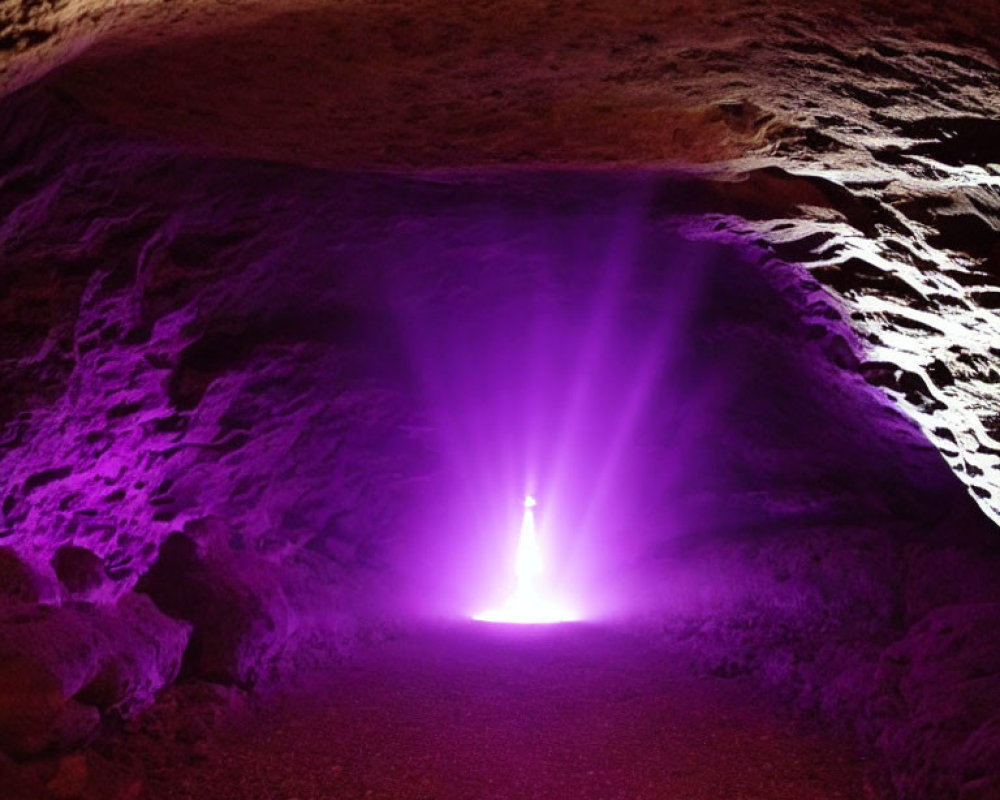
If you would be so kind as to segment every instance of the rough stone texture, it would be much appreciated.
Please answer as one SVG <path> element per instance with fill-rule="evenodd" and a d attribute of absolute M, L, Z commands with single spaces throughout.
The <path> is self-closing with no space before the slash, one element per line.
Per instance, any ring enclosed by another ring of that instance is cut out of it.
<path fill-rule="evenodd" d="M 41 207 L 23 201 L 8 264 L 13 274 L 59 251 L 81 285 L 70 319 L 55 315 L 42 337 L 74 363 L 43 402 L 11 417 L 15 447 L 7 484 L 9 541 L 44 560 L 70 541 L 102 554 L 122 593 L 137 581 L 165 613 L 194 626 L 184 665 L 187 675 L 242 685 L 257 683 L 302 632 L 321 627 L 349 570 L 385 563 L 397 539 L 407 539 L 421 495 L 439 496 L 440 459 L 392 316 L 453 320 L 473 342 L 505 317 L 521 286 L 536 280 L 548 247 L 578 253 L 598 250 L 614 208 L 641 197 L 640 253 L 669 253 L 691 222 L 672 213 L 679 200 L 712 191 L 671 175 L 408 180 L 392 177 L 344 176 L 190 157 L 122 141 L 67 103 L 42 91 L 18 99 L 38 112 L 21 141 L 47 155 L 30 195 L 50 193 Z M 886 649 L 934 607 L 988 601 L 998 568 L 976 551 L 993 536 L 921 433 L 858 373 L 857 342 L 832 302 L 803 273 L 765 252 L 703 243 L 686 255 L 702 265 L 706 290 L 693 296 L 681 355 L 671 368 L 695 402 L 663 396 L 660 408 L 677 407 L 648 428 L 650 464 L 684 464 L 663 504 L 642 507 L 654 521 L 674 515 L 681 499 L 694 528 L 683 540 L 652 525 L 669 569 L 638 582 L 668 590 L 649 602 L 658 615 L 680 602 L 678 631 L 701 643 L 706 669 L 721 675 L 755 672 L 785 687 L 802 707 L 853 726 L 885 752 L 891 781 L 916 794 L 943 786 L 912 770 L 911 754 L 988 753 L 989 728 L 977 723 L 946 739 L 912 723 L 905 707 L 874 710 L 892 683 L 875 680 Z M 117 226 L 78 219 L 76 211 L 116 191 Z M 639 304 L 672 270 L 656 259 L 630 302 Z M 569 256 L 566 275 L 586 284 L 601 262 Z M 110 174 L 102 164 L 111 147 L 124 156 Z M 924 671 L 913 680 L 949 685 L 945 675 Z M 448 346 L 434 352 L 439 367 L 450 363 Z M 722 374 L 726 391 L 707 403 Z M 32 535 L 44 519 L 50 536 Z"/>
<path fill-rule="evenodd" d="M 123 138 L 52 92 L 30 90 L 8 101 L 4 143 L 25 167 L 3 186 L 5 275 L 22 327 L 9 341 L 5 468 L 2 486 L 6 540 L 40 569 L 79 546 L 101 558 L 112 594 L 131 604 L 136 581 L 168 615 L 189 621 L 194 631 L 183 665 L 188 675 L 247 685 L 258 682 L 298 638 L 323 627 L 347 632 L 340 592 L 367 569 L 392 565 L 429 504 L 448 491 L 407 339 L 426 320 L 450 319 L 463 333 L 435 351 L 436 364 L 448 365 L 452 348 L 481 340 L 515 308 L 519 291 L 553 271 L 552 294 L 594 282 L 602 261 L 582 255 L 600 251 L 617 208 L 636 202 L 639 262 L 649 265 L 628 300 L 637 324 L 662 312 L 648 303 L 676 271 L 654 254 L 681 252 L 701 268 L 703 284 L 681 322 L 685 345 L 669 370 L 689 399 L 662 396 L 663 419 L 650 420 L 644 458 L 685 468 L 650 473 L 665 494 L 640 509 L 655 523 L 682 506 L 706 549 L 684 556 L 681 575 L 663 572 L 655 582 L 675 592 L 702 557 L 712 561 L 707 595 L 687 591 L 683 631 L 701 641 L 707 669 L 719 674 L 753 671 L 785 686 L 803 707 L 855 725 L 886 754 L 890 777 L 919 796 L 931 784 L 909 771 L 909 754 L 989 753 L 989 726 L 976 725 L 947 740 L 910 725 L 904 708 L 880 716 L 873 711 L 882 651 L 933 608 L 952 603 L 989 602 L 997 571 L 973 549 L 993 540 L 939 455 L 859 369 L 864 350 L 837 305 L 803 270 L 721 226 L 711 233 L 691 223 L 690 208 L 754 209 L 780 193 L 668 174 L 436 176 L 433 180 L 329 173 L 193 156 Z M 85 658 L 57 651 L 45 665 L 63 688 L 51 704 L 57 712 L 70 698 L 107 708 L 123 701 L 115 674 L 98 671 L 99 646 Z M 66 608 L 39 613 L 27 630 L 43 632 L 51 617 L 73 627 L 110 611 Z M 37 749 L 51 744 L 51 709 L 41 692 Z M 137 692 L 146 698 L 172 671 L 161 670 Z M 647 523 L 649 545 L 677 534 Z M 677 229 L 703 241 L 685 252 Z M 91 635 L 74 633 L 53 638 L 71 643 Z M 962 586 L 972 563 L 981 577 Z"/>
<path fill-rule="evenodd" d="M 585 231 L 596 253 L 619 203 L 638 204 L 635 214 L 658 218 L 640 233 L 650 290 L 659 292 L 652 253 L 679 248 L 673 206 L 699 189 L 670 175 L 417 180 L 329 175 L 240 162 L 204 161 L 121 141 L 65 101 L 32 91 L 11 104 L 5 141 L 30 167 L 4 191 L 7 294 L 23 319 L 6 364 L 11 385 L 4 425 L 9 468 L 0 480 L 6 541 L 44 562 L 69 543 L 96 553 L 121 592 L 152 564 L 166 535 L 189 523 L 218 518 L 229 546 L 276 562 L 309 546 L 349 566 L 373 564 L 391 537 L 405 538 L 441 472 L 440 437 L 433 429 L 408 342 L 427 320 L 455 318 L 463 341 L 488 338 L 522 285 L 544 285 L 547 260 L 576 264 L 578 283 L 593 283 L 601 262 L 574 258 Z M 751 507 L 792 480 L 791 496 L 840 494 L 843 507 L 868 508 L 889 502 L 894 514 L 945 513 L 952 500 L 922 436 L 856 372 L 858 343 L 833 302 L 800 271 L 757 251 L 745 255 L 707 243 L 693 252 L 711 289 L 690 306 L 699 329 L 674 367 L 695 397 L 722 380 L 727 408 L 713 433 L 711 413 L 694 415 L 684 443 L 667 430 L 656 435 L 695 458 L 712 460 L 697 438 L 733 445 L 731 459 L 714 458 L 706 498 L 738 486 Z M 871 450 L 845 483 L 851 447 Z M 511 240 L 496 223 L 505 218 L 522 232 Z M 637 294 L 635 313 L 657 316 Z M 801 374 L 801 387 L 779 380 L 782 374 Z M 110 148 L 120 154 L 114 171 L 105 166 Z M 801 436 L 826 444 L 803 452 Z M 449 287 L 442 270 L 463 276 Z M 763 277 L 739 266 L 747 258 Z M 858 421 L 854 402 L 868 409 Z"/>
<path fill-rule="evenodd" d="M 502 316 L 553 240 L 579 258 L 619 201 L 640 191 L 650 229 L 680 231 L 737 264 L 705 271 L 722 278 L 700 310 L 690 357 L 676 365 L 727 440 L 711 448 L 711 426 L 669 417 L 649 450 L 689 456 L 689 472 L 656 471 L 703 536 L 664 543 L 657 577 L 688 605 L 671 610 L 670 596 L 650 599 L 673 633 L 695 638 L 716 675 L 754 671 L 786 687 L 803 707 L 855 726 L 886 760 L 878 790 L 904 797 L 991 800 L 997 789 L 996 535 L 957 496 L 938 454 L 993 522 L 1000 521 L 1000 78 L 996 3 L 738 3 L 440 4 L 406 0 L 389 9 L 367 3 L 215 6 L 211 3 L 13 3 L 1 10 L 2 86 L 22 87 L 60 62 L 67 66 L 0 107 L 0 530 L 0 585 L 17 659 L 1 669 L 6 693 L 23 699 L 0 722 L 12 753 L 85 741 L 102 711 L 141 704 L 177 671 L 184 632 L 130 592 L 137 580 L 166 613 L 193 624 L 188 674 L 250 685 L 313 625 L 350 629 L 329 587 L 387 562 L 421 517 L 448 488 L 391 295 L 409 292 L 403 311 L 461 322 Z M 508 165 L 683 166 L 680 172 L 573 179 L 476 170 Z M 359 169 L 464 168 L 412 178 L 320 172 L 300 165 Z M 538 230 L 568 219 L 585 220 L 575 248 Z M 76 599 L 105 605 L 27 611 L 33 603 Z M 725 403 L 712 396 L 713 369 L 730 372 Z M 502 221 L 484 233 L 474 220 L 481 210 Z M 678 250 L 677 240 L 651 238 L 650 249 Z M 740 264 L 766 278 L 741 283 Z M 75 762 L 53 785 L 69 786 Z M 149 650 L 163 636 L 166 656 Z"/>
<path fill-rule="evenodd" d="M 706 674 L 722 677 L 756 674 L 778 687 L 805 712 L 860 735 L 880 757 L 868 765 L 868 783 L 873 797 L 941 799 L 990 796 L 998 770 L 996 729 L 998 652 L 993 633 L 1000 594 L 996 546 L 974 546 L 982 532 L 974 519 L 960 515 L 943 521 L 938 528 L 908 524 L 872 527 L 796 529 L 794 547 L 780 527 L 763 536 L 743 532 L 725 541 L 715 537 L 675 541 L 663 550 L 657 572 L 662 579 L 660 595 L 649 599 L 650 614 L 642 635 L 658 631 L 689 643 Z M 646 578 L 636 578 L 639 585 L 654 585 Z M 930 578 L 935 591 L 924 591 Z"/>
<path fill-rule="evenodd" d="M 22 558 L 14 548 L 6 546 L 0 548 L 0 602 L 8 604 L 35 603 L 42 599 L 44 592 L 44 583 L 42 577 L 31 568 Z"/>
<path fill-rule="evenodd" d="M 86 548 L 103 559 L 107 575 L 123 592 L 156 556 L 159 543 L 174 528 L 215 513 L 233 526 L 234 546 L 278 557 L 316 537 L 342 539 L 342 555 L 352 563 L 365 560 L 366 542 L 389 522 L 377 517 L 386 505 L 363 502 L 363 497 L 406 492 L 412 463 L 425 459 L 419 442 L 409 435 L 384 450 L 388 435 L 406 426 L 409 413 L 394 376 L 362 350 L 381 322 L 348 303 L 371 278 L 344 272 L 327 281 L 325 262 L 313 263 L 310 279 L 297 284 L 283 279 L 280 265 L 316 257 L 313 243 L 291 237 L 306 202 L 261 195 L 274 173 L 266 167 L 257 173 L 259 208 L 240 199 L 243 188 L 198 190 L 171 155 L 138 149 L 127 159 L 127 172 L 111 178 L 101 165 L 108 138 L 47 148 L 41 138 L 73 119 L 52 117 L 43 105 L 13 113 L 4 140 L 11 153 L 26 146 L 42 160 L 19 179 L 6 182 L 4 229 L 6 298 L 22 321 L 9 327 L 4 379 L 21 387 L 4 395 L 4 424 L 3 532 L 9 542 L 47 562 L 63 544 Z M 135 206 L 123 216 L 106 205 L 108 191 L 123 191 L 130 182 Z M 89 188 L 63 206 L 61 196 L 73 171 Z M 164 201 L 149 207 L 143 198 L 151 182 L 163 181 Z M 337 227 L 319 232 L 314 219 L 305 237 L 323 236 L 333 254 Z M 76 214 L 81 202 L 106 208 L 81 218 Z M 55 200 L 61 223 L 42 209 Z M 398 487 L 390 475 L 404 476 Z"/>
<path fill-rule="evenodd" d="M 997 698 L 1000 694 L 1000 653 L 994 643 L 996 627 L 1000 620 L 1000 603 L 946 605 L 931 612 L 881 655 L 878 672 L 880 712 L 895 716 L 902 723 L 881 733 L 879 748 L 887 754 L 897 793 L 904 797 L 921 793 L 941 798 L 957 796 L 988 796 L 987 787 L 997 788 L 997 768 L 1000 763 Z"/>
<path fill-rule="evenodd" d="M 90 550 L 72 545 L 64 545 L 56 551 L 51 563 L 57 577 L 70 596 L 81 599 L 93 598 L 108 583 L 103 561 Z"/>
<path fill-rule="evenodd" d="M 142 0 L 13 0 L 0 7 L 0 92 L 6 94 L 37 79 L 58 65 L 76 57 L 93 43 L 114 30 L 121 32 L 132 22 L 140 20 L 149 12 L 156 18 L 158 4 Z"/>
<path fill-rule="evenodd" d="M 188 627 L 163 616 L 145 596 L 124 595 L 115 606 L 43 606 L 10 612 L 0 619 L 0 694 L 4 695 L 0 713 L 0 747 L 15 755 L 31 755 L 50 748 L 63 748 L 78 743 L 94 733 L 102 713 L 127 716 L 148 705 L 157 690 L 173 681 L 178 672 L 189 632 Z"/>
<path fill-rule="evenodd" d="M 10 800 L 36 800 L 44 795 L 45 790 L 44 785 L 37 776 L 26 773 L 17 763 L 0 751 L 0 785 L 3 785 Z"/>
<path fill-rule="evenodd" d="M 3 699 L 3 708 L 0 714 L 0 749 L 15 756 L 32 756 L 51 748 L 62 749 L 81 746 L 96 733 L 100 720 L 98 709 L 67 698 L 58 678 L 42 660 L 9 652 L 4 654 L 0 674 L 0 695 Z"/>
<path fill-rule="evenodd" d="M 138 582 L 137 591 L 147 593 L 166 615 L 192 623 L 192 637 L 185 655 L 184 674 L 218 682 L 250 686 L 274 668 L 301 628 L 310 634 L 343 627 L 344 621 L 329 610 L 336 605 L 336 586 L 344 580 L 341 572 L 322 556 L 306 551 L 283 561 L 278 570 L 274 562 L 232 549 L 222 543 L 200 544 L 185 534 L 174 533 L 163 543 L 157 560 Z M 196 533 L 197 525 L 188 525 L 185 530 Z"/>
<path fill-rule="evenodd" d="M 501 163 L 593 164 L 710 163 L 717 182 L 688 208 L 745 240 L 765 240 L 780 258 L 806 264 L 812 278 L 844 300 L 843 311 L 866 342 L 860 370 L 916 420 L 990 515 L 1000 516 L 1000 438 L 994 398 L 999 380 L 997 274 L 1000 218 L 997 43 L 1000 17 L 994 3 L 894 4 L 839 2 L 821 8 L 725 1 L 679 4 L 598 2 L 583 9 L 530 3 L 441 6 L 409 0 L 390 14 L 374 14 L 366 4 L 241 4 L 238 30 L 210 3 L 172 3 L 169 10 L 138 4 L 22 4 L 24 19 L 46 18 L 44 23 L 8 22 L 15 32 L 27 25 L 83 42 L 77 28 L 103 32 L 88 52 L 55 77 L 55 84 L 119 125 L 201 150 L 336 167 L 469 167 Z M 9 61 L 12 71 L 34 51 L 42 63 L 50 46 L 13 32 L 19 43 Z"/>

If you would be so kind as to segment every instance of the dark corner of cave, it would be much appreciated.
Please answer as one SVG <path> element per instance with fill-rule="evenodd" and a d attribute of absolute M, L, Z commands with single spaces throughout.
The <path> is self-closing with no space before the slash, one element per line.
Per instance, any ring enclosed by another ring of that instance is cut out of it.
<path fill-rule="evenodd" d="M 9 0 L 0 4 L 0 800 L 1000 800 L 1000 5 L 993 1 L 750 0 L 170 0 Z"/>

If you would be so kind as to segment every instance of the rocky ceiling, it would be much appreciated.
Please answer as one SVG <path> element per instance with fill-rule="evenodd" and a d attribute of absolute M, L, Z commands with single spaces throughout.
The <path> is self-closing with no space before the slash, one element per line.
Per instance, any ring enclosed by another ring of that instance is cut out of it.
<path fill-rule="evenodd" d="M 568 2 L 447 5 L 409 0 L 392 3 L 51 2 L 7 3 L 1 21 L 6 52 L 1 81 L 7 93 L 47 74 L 46 85 L 115 125 L 193 150 L 326 167 L 377 170 L 463 168 L 503 165 L 681 166 L 699 186 L 673 214 L 714 225 L 713 234 L 766 246 L 776 260 L 796 264 L 837 300 L 863 344 L 849 364 L 916 422 L 994 522 L 1000 520 L 1000 79 L 996 57 L 1000 28 L 996 6 L 986 3 L 824 3 L 822 14 L 811 4 L 747 4 L 726 0 L 673 4 L 666 14 L 659 3 Z"/>

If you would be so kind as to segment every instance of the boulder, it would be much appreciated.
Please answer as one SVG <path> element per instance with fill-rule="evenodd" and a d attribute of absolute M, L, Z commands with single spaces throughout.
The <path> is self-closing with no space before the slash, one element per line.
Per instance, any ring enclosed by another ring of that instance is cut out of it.
<path fill-rule="evenodd" d="M 86 758 L 83 754 L 77 753 L 63 757 L 59 762 L 56 773 L 47 784 L 48 790 L 56 800 L 75 800 L 82 797 L 87 785 L 88 777 L 88 767 Z"/>
<path fill-rule="evenodd" d="M 137 583 L 137 591 L 148 594 L 164 614 L 192 624 L 192 636 L 184 661 L 186 674 L 225 684 L 250 685 L 255 681 L 259 667 L 275 654 L 287 634 L 289 622 L 288 611 L 275 576 L 273 565 L 258 564 L 249 555 L 241 561 L 209 557 L 200 551 L 194 540 L 177 532 L 165 541 L 153 566 Z"/>
<path fill-rule="evenodd" d="M 137 800 L 142 791 L 142 778 L 101 757 L 94 750 L 63 755 L 50 768 L 51 775 L 45 782 L 45 788 L 52 800 Z"/>
<path fill-rule="evenodd" d="M 192 633 L 182 669 L 187 676 L 246 688 L 258 682 L 296 643 L 299 633 L 339 633 L 350 621 L 334 611 L 343 577 L 334 563 L 312 552 L 300 552 L 278 562 L 242 551 L 237 558 L 215 541 L 200 544 L 185 534 L 174 533 L 165 542 L 153 567 L 139 580 L 136 590 L 148 594 L 164 614 L 191 624 Z"/>
<path fill-rule="evenodd" d="M 84 743 L 95 733 L 100 721 L 99 712 L 94 708 L 83 705 L 67 697 L 57 676 L 42 660 L 26 655 L 17 655 L 0 659 L 0 750 L 16 757 L 32 756 L 49 749 L 67 749 Z"/>
<path fill-rule="evenodd" d="M 58 548 L 50 562 L 60 582 L 70 596 L 79 599 L 92 597 L 107 583 L 107 577 L 103 560 L 88 548 L 71 545 L 64 545 Z"/>
<path fill-rule="evenodd" d="M 32 771 L 26 769 L 0 751 L 0 787 L 3 787 L 3 796 L 5 800 L 38 800 L 46 795 L 44 785 Z"/>
<path fill-rule="evenodd" d="M 70 605 L 61 607 L 37 607 L 0 617 L 0 749 L 17 756 L 27 756 L 51 749 L 63 749 L 83 743 L 96 730 L 102 714 L 129 716 L 150 704 L 156 691 L 173 681 L 178 672 L 188 636 L 188 626 L 163 616 L 146 597 L 126 594 L 115 606 Z"/>
<path fill-rule="evenodd" d="M 0 547 L 0 599 L 9 603 L 34 603 L 39 601 L 43 595 L 41 578 L 11 546 Z"/>
<path fill-rule="evenodd" d="M 1000 697 L 1000 642 L 995 635 L 1000 622 L 1000 603 L 953 604 L 933 610 L 906 632 L 905 636 L 883 652 L 878 668 L 875 711 L 882 730 L 876 742 L 884 757 L 899 797 L 954 798 L 956 787 L 963 787 L 961 797 L 991 797 L 984 781 L 995 780 L 1000 764 L 1000 725 L 996 698 Z"/>

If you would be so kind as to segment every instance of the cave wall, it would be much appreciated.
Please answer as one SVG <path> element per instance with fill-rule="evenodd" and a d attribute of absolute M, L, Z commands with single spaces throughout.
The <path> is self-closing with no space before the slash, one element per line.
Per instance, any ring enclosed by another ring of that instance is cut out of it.
<path fill-rule="evenodd" d="M 797 7 L 690 6 L 669 20 L 639 2 L 607 23 L 609 6 L 574 18 L 528 8 L 516 36 L 494 35 L 496 10 L 478 9 L 475 24 L 407 9 L 372 21 L 362 5 L 278 14 L 254 6 L 237 33 L 207 4 L 132 4 L 23 3 L 6 7 L 3 85 L 17 88 L 63 61 L 67 68 L 3 101 L 0 155 L 0 382 L 0 557 L 4 618 L 0 747 L 21 757 L 88 741 L 101 721 L 133 714 L 179 675 L 250 686 L 261 680 L 296 639 L 324 626 L 342 644 L 357 634 L 357 599 L 380 597 L 384 576 L 419 535 L 413 521 L 434 507 L 447 470 L 397 318 L 387 313 L 386 276 L 422 274 L 429 240 L 459 230 L 513 186 L 522 232 L 548 223 L 524 211 L 568 190 L 557 175 L 524 179 L 515 173 L 421 172 L 417 177 L 331 173 L 298 165 L 386 170 L 512 165 L 682 165 L 649 181 L 643 224 L 738 254 L 767 280 L 760 307 L 786 303 L 787 318 L 747 306 L 743 329 L 728 308 L 703 329 L 702 359 L 674 366 L 701 375 L 726 330 L 731 365 L 775 356 L 818 382 L 765 401 L 753 391 L 730 394 L 723 429 L 743 457 L 706 447 L 707 423 L 683 443 L 704 480 L 671 476 L 707 535 L 653 537 L 640 585 L 685 589 L 651 596 L 649 628 L 698 640 L 705 669 L 721 676 L 751 671 L 787 688 L 794 701 L 860 732 L 888 764 L 884 790 L 900 796 L 986 798 L 996 791 L 996 525 L 1000 501 L 998 256 L 1000 220 L 997 29 L 988 4 L 894 8 L 843 3 L 838 15 Z M 601 221 L 630 178 L 592 178 L 561 219 L 590 204 Z M 480 262 L 468 237 L 449 241 L 451 268 Z M 423 285 L 429 298 L 463 295 L 444 273 Z M 287 85 L 307 61 L 320 77 Z M 446 77 L 418 85 L 404 78 L 422 70 Z M 801 450 L 812 424 L 822 457 Z M 332 29 L 341 42 L 310 62 Z M 511 231 L 500 227 L 477 241 L 494 244 Z"/>
<path fill-rule="evenodd" d="M 580 10 L 549 6 L 434 8 L 412 1 L 385 15 L 353 2 L 334 6 L 241 4 L 239 23 L 211 3 L 94 3 L 14 3 L 4 22 L 10 39 L 3 78 L 11 89 L 64 62 L 49 81 L 116 125 L 194 150 L 343 168 L 479 167 L 492 164 L 702 164 L 718 183 L 686 201 L 699 226 L 704 216 L 747 241 L 766 241 L 779 259 L 806 264 L 816 282 L 843 299 L 852 326 L 868 343 L 857 368 L 920 424 L 985 511 L 997 521 L 1000 448 L 994 399 L 998 380 L 997 254 L 1000 207 L 997 180 L 997 40 L 1000 22 L 993 4 L 837 4 L 835 13 L 826 6 L 711 2 L 671 6 L 597 3 Z"/>
<path fill-rule="evenodd" d="M 409 413 L 384 365 L 377 364 L 380 319 L 368 318 L 358 290 L 370 278 L 337 262 L 338 219 L 304 218 L 303 199 L 264 193 L 269 171 L 233 180 L 204 173 L 191 185 L 194 166 L 165 153 L 122 151 L 119 169 L 109 171 L 104 160 L 113 142 L 91 139 L 76 125 L 55 148 L 40 125 L 58 140 L 67 117 L 35 108 L 10 114 L 5 142 L 27 167 L 5 185 L 5 297 L 11 324 L 6 330 L 4 418 L 6 448 L 3 511 L 7 543 L 47 561 L 59 543 L 72 542 L 96 552 L 123 591 L 149 566 L 166 531 L 212 515 L 239 524 L 229 537 L 234 547 L 261 552 L 332 530 L 360 557 L 373 531 L 391 526 L 366 495 L 394 491 L 390 474 L 414 472 L 400 465 L 420 457 L 420 445 L 396 441 L 389 451 L 385 433 L 404 424 Z"/>
<path fill-rule="evenodd" d="M 608 242 L 617 240 L 624 208 L 632 241 L 623 253 L 642 268 L 622 296 L 623 341 L 655 331 L 676 344 L 629 457 L 644 465 L 642 504 L 622 516 L 616 538 L 640 537 L 636 606 L 652 614 L 654 630 L 697 631 L 705 669 L 721 675 L 755 671 L 789 688 L 802 706 L 854 726 L 884 750 L 899 780 L 924 789 L 961 785 L 966 765 L 992 752 L 986 719 L 957 717 L 929 686 L 975 700 L 987 684 L 967 677 L 989 655 L 971 652 L 955 675 L 943 675 L 921 643 L 934 619 L 979 607 L 970 624 L 985 625 L 997 603 L 989 529 L 927 436 L 859 370 L 867 343 L 852 330 L 844 300 L 707 209 L 766 203 L 752 180 L 731 185 L 668 172 L 577 176 L 563 172 L 409 177 L 342 173 L 187 154 L 119 134 L 67 97 L 42 87 L 7 99 L 3 130 L 10 161 L 22 165 L 3 185 L 5 301 L 13 319 L 7 341 L 3 471 L 6 623 L 7 694 L 29 698 L 8 740 L 31 742 L 23 755 L 88 741 L 100 720 L 132 715 L 179 675 L 247 687 L 260 683 L 301 640 L 323 629 L 344 646 L 358 631 L 358 616 L 401 605 L 395 576 L 415 564 L 443 583 L 425 549 L 428 531 L 447 543 L 437 516 L 456 492 L 445 429 L 471 407 L 488 421 L 493 389 L 525 388 L 502 377 L 518 372 L 525 298 L 580 295 L 583 320 L 606 280 Z M 447 367 L 450 347 L 473 392 L 436 408 L 425 380 Z M 959 753 L 946 779 L 914 773 L 912 759 Z M 913 710 L 966 731 L 959 740 L 926 732 Z M 83 655 L 40 646 L 45 630 Z M 480 345 L 506 341 L 499 370 Z M 26 691 L 19 678 L 28 662 L 41 678 Z M 455 425 L 459 439 L 470 445 L 476 431 Z M 678 296 L 680 274 L 698 277 Z"/>
<path fill-rule="evenodd" d="M 475 347 L 506 338 L 513 355 L 476 378 L 483 386 L 524 393 L 530 386 L 497 384 L 518 370 L 517 326 L 524 298 L 582 293 L 574 313 L 584 320 L 612 265 L 596 256 L 615 238 L 624 207 L 636 241 L 621 258 L 651 272 L 618 312 L 627 318 L 649 317 L 676 351 L 670 380 L 698 397 L 716 391 L 723 412 L 705 411 L 676 461 L 706 462 L 691 475 L 720 477 L 708 496 L 771 490 L 791 479 L 791 494 L 823 494 L 822 485 L 857 504 L 870 484 L 893 516 L 942 517 L 955 500 L 922 431 L 872 384 L 866 340 L 852 331 L 846 302 L 815 284 L 812 273 L 776 257 L 768 243 L 750 243 L 708 207 L 726 208 L 737 185 L 746 207 L 765 200 L 753 180 L 730 184 L 673 174 L 575 177 L 552 174 L 409 180 L 189 156 L 121 137 L 65 98 L 44 89 L 24 91 L 7 104 L 4 142 L 16 170 L 3 185 L 5 310 L 4 472 L 1 487 L 4 540 L 48 573 L 57 548 L 69 544 L 96 553 L 110 578 L 109 599 L 128 591 L 153 562 L 167 534 L 187 528 L 236 551 L 280 557 L 307 546 L 352 564 L 376 564 L 386 536 L 407 537 L 412 518 L 443 468 L 441 419 L 468 413 L 461 405 L 435 410 L 427 376 L 444 369 L 450 340 L 466 344 L 462 370 L 477 362 Z M 688 269 L 700 285 L 679 296 L 668 281 Z M 567 322 L 566 362 L 587 331 Z M 411 346 L 422 337 L 442 337 L 429 357 Z M 485 409 L 492 402 L 484 388 L 464 404 Z M 698 440 L 730 456 L 698 456 Z M 851 481 L 843 466 L 861 450 Z M 812 386 L 845 386 L 836 397 Z M 699 225 L 689 215 L 700 205 L 707 211 Z M 603 382 L 624 381 L 610 370 Z"/>

